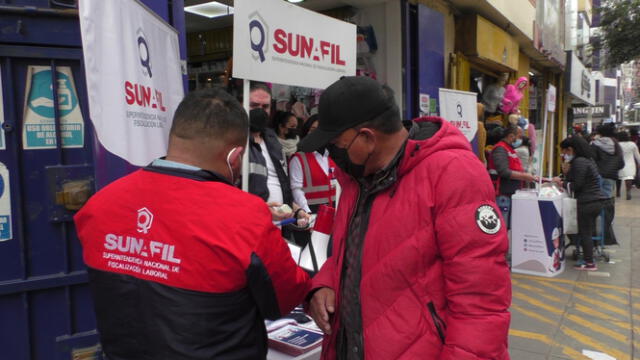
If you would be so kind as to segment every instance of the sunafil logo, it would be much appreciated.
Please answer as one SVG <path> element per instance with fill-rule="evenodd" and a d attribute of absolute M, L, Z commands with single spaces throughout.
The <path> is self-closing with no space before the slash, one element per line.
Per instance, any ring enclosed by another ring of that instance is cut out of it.
<path fill-rule="evenodd" d="M 137 105 L 144 108 L 158 109 L 163 112 L 168 111 L 164 105 L 162 92 L 135 81 L 125 81 L 124 86 L 124 90 L 125 100 L 128 105 Z M 136 33 L 136 41 L 138 52 L 138 63 L 141 68 L 141 71 L 144 77 L 149 77 L 149 82 L 152 77 L 151 54 L 146 35 L 140 27 Z"/>
<path fill-rule="evenodd" d="M 251 49 L 255 52 L 253 56 L 254 60 L 262 62 L 266 60 L 266 53 L 270 50 L 269 39 L 272 43 L 271 48 L 278 54 L 294 58 L 311 60 L 315 62 L 342 66 L 346 66 L 346 62 L 341 56 L 341 45 L 302 34 L 291 32 L 281 28 L 278 28 L 271 34 L 266 23 L 259 13 L 255 12 L 249 16 L 250 41 Z"/>
<path fill-rule="evenodd" d="M 249 15 L 249 32 L 250 38 L 251 48 L 255 53 L 253 56 L 254 60 L 264 62 L 266 59 L 265 55 L 268 51 L 268 45 L 269 27 L 261 16 L 258 12 L 254 12 Z"/>

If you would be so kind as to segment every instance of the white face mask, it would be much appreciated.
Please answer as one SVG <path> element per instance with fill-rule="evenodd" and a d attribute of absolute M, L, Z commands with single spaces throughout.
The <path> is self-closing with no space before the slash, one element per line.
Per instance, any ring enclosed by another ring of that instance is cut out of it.
<path fill-rule="evenodd" d="M 570 154 L 563 154 L 562 157 L 563 157 L 565 162 L 570 162 L 574 159 L 574 155 Z"/>
<path fill-rule="evenodd" d="M 230 181 L 233 185 L 237 185 L 236 182 L 238 182 L 240 179 L 240 174 L 238 174 L 238 178 L 237 179 L 235 178 L 233 169 L 230 162 L 230 158 L 233 153 L 233 152 L 237 150 L 237 146 L 236 148 L 231 149 L 226 158 L 226 162 L 231 175 L 231 179 L 229 179 Z"/>

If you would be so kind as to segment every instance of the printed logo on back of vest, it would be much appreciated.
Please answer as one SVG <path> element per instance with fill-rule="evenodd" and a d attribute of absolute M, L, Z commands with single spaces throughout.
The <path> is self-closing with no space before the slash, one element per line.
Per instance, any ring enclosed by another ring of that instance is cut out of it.
<path fill-rule="evenodd" d="M 138 227 L 137 231 L 141 233 L 147 234 L 152 226 L 153 220 L 153 214 L 145 207 L 137 210 L 137 227 Z"/>
<path fill-rule="evenodd" d="M 492 206 L 488 205 L 484 205 L 479 207 L 476 211 L 476 222 L 478 226 L 484 233 L 492 235 L 497 233 L 501 228 L 501 221 L 496 211 Z"/>

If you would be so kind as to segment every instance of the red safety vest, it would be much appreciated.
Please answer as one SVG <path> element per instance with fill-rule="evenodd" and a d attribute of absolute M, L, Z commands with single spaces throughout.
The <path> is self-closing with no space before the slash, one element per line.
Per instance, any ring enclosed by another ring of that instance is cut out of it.
<path fill-rule="evenodd" d="M 524 172 L 521 161 L 512 146 L 508 144 L 503 141 L 499 141 L 494 147 L 492 151 L 499 147 L 503 148 L 507 151 L 509 160 L 509 169 L 513 171 Z M 489 156 L 488 161 L 489 175 L 490 173 L 492 181 L 497 196 L 500 194 L 500 186 L 501 178 L 498 173 L 496 169 L 494 161 L 492 156 Z"/>
<path fill-rule="evenodd" d="M 303 190 L 309 206 L 325 204 L 332 206 L 335 204 L 336 197 L 335 174 L 335 163 L 329 157 L 329 170 L 327 175 L 318 162 L 313 152 L 308 153 L 297 153 L 293 156 L 298 158 L 301 164 L 303 172 Z"/>

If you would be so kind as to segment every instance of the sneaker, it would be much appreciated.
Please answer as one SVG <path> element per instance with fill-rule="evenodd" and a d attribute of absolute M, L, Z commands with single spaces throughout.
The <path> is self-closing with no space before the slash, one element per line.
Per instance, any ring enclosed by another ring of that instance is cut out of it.
<path fill-rule="evenodd" d="M 578 264 L 574 265 L 574 269 L 578 270 L 589 271 L 594 271 L 598 270 L 597 265 L 594 263 L 581 263 L 583 264 Z"/>

